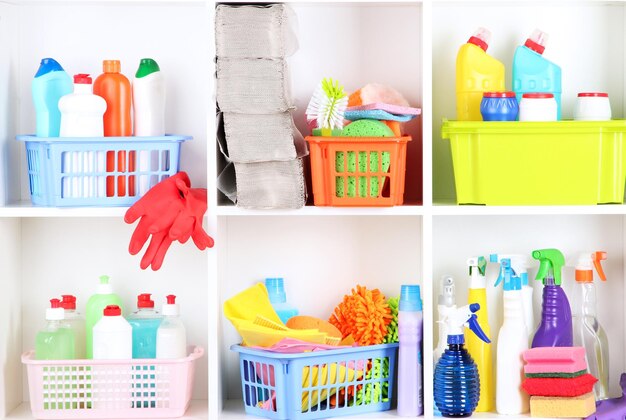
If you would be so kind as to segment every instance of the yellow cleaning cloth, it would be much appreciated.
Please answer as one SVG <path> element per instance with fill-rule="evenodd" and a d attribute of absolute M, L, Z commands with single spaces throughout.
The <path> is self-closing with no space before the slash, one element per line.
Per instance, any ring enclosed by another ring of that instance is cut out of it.
<path fill-rule="evenodd" d="M 238 329 L 241 322 L 246 321 L 253 321 L 258 315 L 284 326 L 271 304 L 267 290 L 264 284 L 259 283 L 241 292 L 228 300 L 224 304 L 224 314 L 229 321 Z"/>
<path fill-rule="evenodd" d="M 362 370 L 358 370 L 347 368 L 343 364 L 332 363 L 329 370 L 328 365 L 314 366 L 303 368 L 302 375 L 303 379 L 302 384 L 302 389 L 328 385 L 338 385 L 338 387 L 326 389 L 319 391 L 303 391 L 302 400 L 302 412 L 308 411 L 312 408 L 317 406 L 318 402 L 323 401 L 330 397 L 353 381 L 363 375 Z"/>

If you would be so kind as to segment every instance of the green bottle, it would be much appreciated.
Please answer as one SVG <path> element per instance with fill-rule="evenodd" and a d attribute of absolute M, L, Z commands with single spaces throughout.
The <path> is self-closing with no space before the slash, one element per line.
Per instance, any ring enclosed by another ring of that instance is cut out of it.
<path fill-rule="evenodd" d="M 100 283 L 98 286 L 97 293 L 89 298 L 86 307 L 85 319 L 86 353 L 86 359 L 93 359 L 93 328 L 98 321 L 102 318 L 104 309 L 109 305 L 116 305 L 122 308 L 122 302 L 118 295 L 113 293 L 112 287 L 109 283 L 109 276 L 104 275 L 100 277 Z"/>
<path fill-rule="evenodd" d="M 46 310 L 46 315 L 47 325 L 43 330 L 39 331 L 36 337 L 35 352 L 36 359 L 41 360 L 66 360 L 75 358 L 75 350 L 74 333 L 68 324 L 64 323 L 64 310 L 60 305 L 60 299 L 50 299 L 51 307 Z"/>

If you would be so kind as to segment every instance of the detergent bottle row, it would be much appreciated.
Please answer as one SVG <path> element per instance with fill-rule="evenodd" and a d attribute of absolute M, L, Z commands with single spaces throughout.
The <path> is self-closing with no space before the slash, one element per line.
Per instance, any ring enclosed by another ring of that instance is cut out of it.
<path fill-rule="evenodd" d="M 487 53 L 491 37 L 491 31 L 480 27 L 458 51 L 456 62 L 456 78 L 457 120 L 462 121 L 482 121 L 480 106 L 484 92 L 505 92 L 505 65 Z M 561 71 L 560 67 L 543 57 L 546 42 L 548 37 L 546 33 L 536 29 L 523 45 L 517 47 L 512 64 L 512 71 L 513 89 L 519 103 L 524 93 L 552 93 L 557 103 L 557 120 L 561 115 Z"/>

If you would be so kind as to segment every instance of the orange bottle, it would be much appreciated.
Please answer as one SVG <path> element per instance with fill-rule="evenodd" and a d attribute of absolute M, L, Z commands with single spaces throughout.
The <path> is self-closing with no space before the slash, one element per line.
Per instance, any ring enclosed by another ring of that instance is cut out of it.
<path fill-rule="evenodd" d="M 121 65 L 119 60 L 103 60 L 103 73 L 95 80 L 93 88 L 94 94 L 103 97 L 107 103 L 107 107 L 104 117 L 104 137 L 132 136 L 131 105 L 131 99 L 132 95 L 130 82 L 124 75 L 120 73 Z M 134 152 L 130 152 L 128 166 L 126 160 L 128 154 L 124 151 L 118 151 L 116 156 L 116 151 L 108 151 L 107 156 L 106 172 L 121 172 L 134 171 Z M 117 196 L 126 196 L 126 176 L 117 176 Z M 107 197 L 115 196 L 115 176 L 107 176 Z M 129 195 L 134 196 L 134 177 L 129 177 Z"/>

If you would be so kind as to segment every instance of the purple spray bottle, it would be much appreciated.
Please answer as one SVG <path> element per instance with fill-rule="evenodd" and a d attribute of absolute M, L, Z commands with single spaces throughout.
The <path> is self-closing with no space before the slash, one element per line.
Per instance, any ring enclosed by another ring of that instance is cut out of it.
<path fill-rule="evenodd" d="M 532 257 L 540 261 L 540 266 L 535 280 L 542 280 L 544 285 L 541 322 L 533 338 L 532 347 L 573 347 L 573 330 L 571 310 L 569 302 L 565 293 L 561 286 L 561 271 L 565 261 L 563 254 L 558 249 L 544 249 L 532 251 Z"/>

